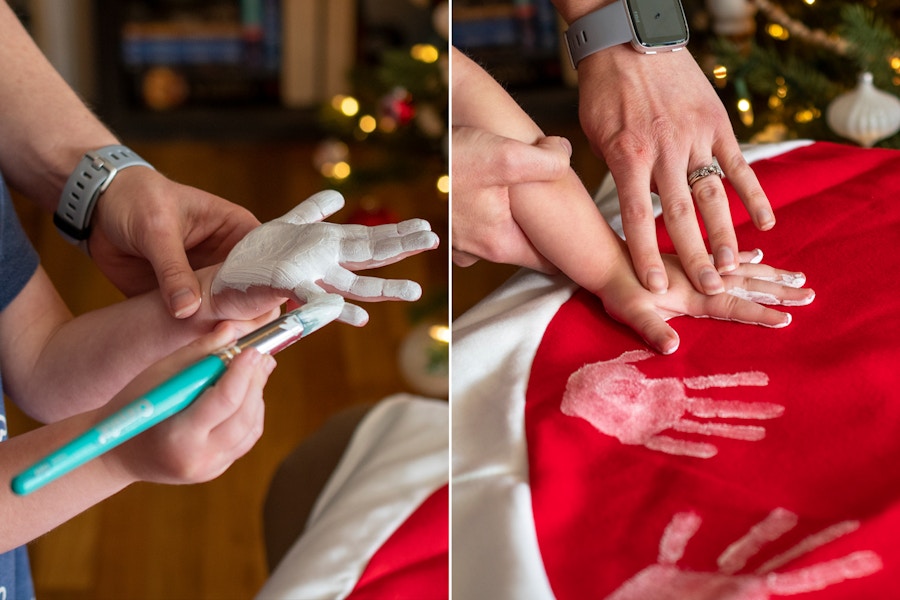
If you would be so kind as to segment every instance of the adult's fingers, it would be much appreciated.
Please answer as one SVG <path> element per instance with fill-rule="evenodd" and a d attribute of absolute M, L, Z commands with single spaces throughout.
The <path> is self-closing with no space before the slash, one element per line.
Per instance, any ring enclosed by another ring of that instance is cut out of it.
<path fill-rule="evenodd" d="M 668 276 L 660 254 L 656 233 L 655 217 L 650 194 L 650 172 L 643 167 L 633 164 L 629 167 L 610 163 L 610 168 L 617 185 L 624 235 L 636 274 L 642 285 L 651 292 L 659 294 L 665 293 L 668 288 Z"/>
<path fill-rule="evenodd" d="M 714 173 L 695 180 L 691 188 L 691 193 L 702 218 L 707 234 L 715 266 L 720 273 L 730 272 L 737 267 L 738 245 L 731 216 L 729 204 L 722 180 Z M 691 173 L 714 164 L 711 158 L 692 163 Z"/>
<path fill-rule="evenodd" d="M 713 151 L 717 157 L 720 166 L 746 208 L 756 227 L 761 230 L 768 230 L 774 227 L 776 221 L 771 205 L 754 172 L 742 154 L 737 143 L 732 136 L 725 136 Z"/>
<path fill-rule="evenodd" d="M 692 195 L 687 182 L 687 167 L 681 162 L 661 166 L 654 175 L 663 209 L 663 216 L 666 227 L 680 261 L 694 288 L 705 294 L 716 294 L 725 290 L 724 285 L 720 276 L 710 261 L 708 252 L 701 233 Z"/>

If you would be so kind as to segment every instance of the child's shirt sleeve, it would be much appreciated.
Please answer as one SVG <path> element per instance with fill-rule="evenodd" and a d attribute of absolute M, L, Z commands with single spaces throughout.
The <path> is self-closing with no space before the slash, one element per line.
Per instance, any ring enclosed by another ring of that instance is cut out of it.
<path fill-rule="evenodd" d="M 25 234 L 17 217 L 9 192 L 0 175 L 0 310 L 4 309 L 18 294 L 34 273 L 38 265 L 38 255 Z"/>

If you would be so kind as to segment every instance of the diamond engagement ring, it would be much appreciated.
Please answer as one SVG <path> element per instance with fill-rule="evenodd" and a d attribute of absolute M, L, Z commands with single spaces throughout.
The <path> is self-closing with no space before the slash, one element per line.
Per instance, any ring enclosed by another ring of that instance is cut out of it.
<path fill-rule="evenodd" d="M 713 164 L 699 168 L 692 172 L 688 177 L 688 185 L 692 188 L 697 181 L 705 177 L 712 175 L 716 175 L 724 179 L 724 173 L 718 165 L 714 163 Z"/>

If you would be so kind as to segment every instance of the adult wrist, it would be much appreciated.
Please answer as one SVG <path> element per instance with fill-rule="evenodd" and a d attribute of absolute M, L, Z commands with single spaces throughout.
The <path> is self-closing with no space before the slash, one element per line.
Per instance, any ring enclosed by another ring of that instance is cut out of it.
<path fill-rule="evenodd" d="M 689 37 L 689 29 L 680 0 L 672 0 L 671 4 L 660 6 L 656 0 L 617 0 L 607 5 L 587 13 L 571 23 L 564 36 L 572 67 L 577 68 L 580 62 L 589 56 L 617 46 L 628 44 L 641 54 L 652 54 L 672 52 L 683 49 L 687 44 Z"/>
<path fill-rule="evenodd" d="M 127 146 L 116 144 L 86 152 L 68 178 L 61 194 L 53 220 L 62 237 L 71 243 L 76 244 L 86 251 L 91 229 L 92 218 L 98 199 L 106 190 L 121 170 L 135 166 L 153 167 Z"/>

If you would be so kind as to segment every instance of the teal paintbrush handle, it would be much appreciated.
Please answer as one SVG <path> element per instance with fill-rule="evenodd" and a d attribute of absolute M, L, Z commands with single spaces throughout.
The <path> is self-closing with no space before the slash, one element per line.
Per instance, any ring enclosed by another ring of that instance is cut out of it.
<path fill-rule="evenodd" d="M 15 494 L 24 495 L 32 492 L 141 433 L 187 407 L 206 389 L 215 383 L 226 370 L 226 362 L 218 356 L 211 355 L 188 367 L 140 398 L 127 405 L 70 442 L 13 478 L 11 486 Z"/>

